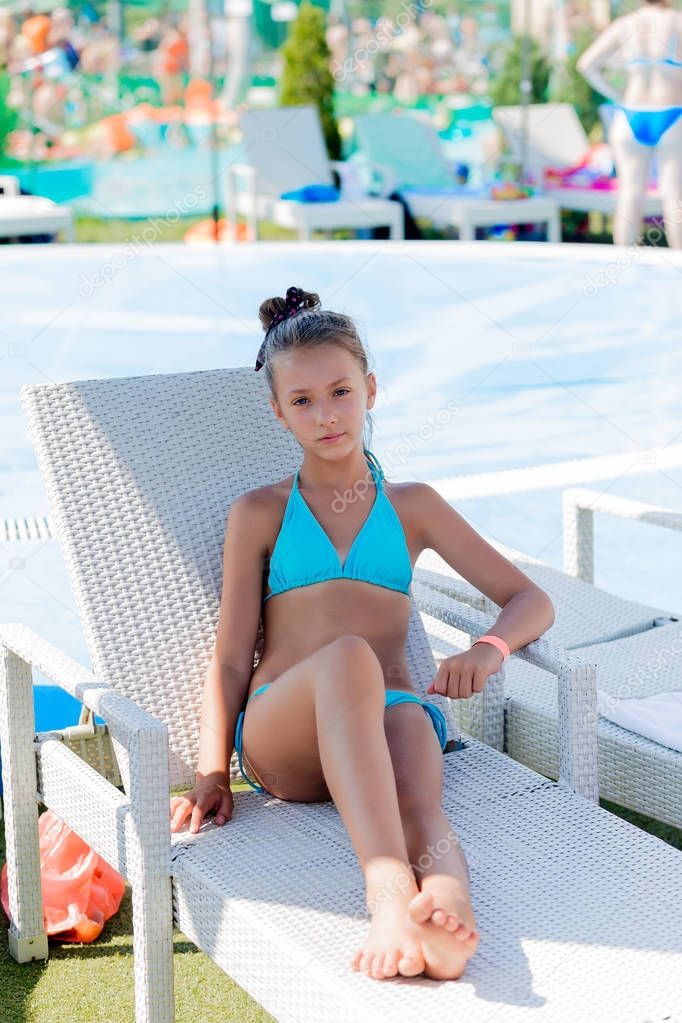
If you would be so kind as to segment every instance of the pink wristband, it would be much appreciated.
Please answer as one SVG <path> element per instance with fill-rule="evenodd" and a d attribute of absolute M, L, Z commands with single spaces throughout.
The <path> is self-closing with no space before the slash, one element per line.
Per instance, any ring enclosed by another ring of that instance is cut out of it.
<path fill-rule="evenodd" d="M 503 655 L 503 663 L 510 655 L 509 645 L 502 638 L 492 635 L 485 635 L 478 638 L 473 645 L 482 642 L 486 642 L 495 646 Z"/>

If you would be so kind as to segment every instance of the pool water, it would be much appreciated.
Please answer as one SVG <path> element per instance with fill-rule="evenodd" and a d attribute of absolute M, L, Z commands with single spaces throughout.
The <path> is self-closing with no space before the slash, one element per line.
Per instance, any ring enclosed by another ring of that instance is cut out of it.
<path fill-rule="evenodd" d="M 215 165 L 209 147 L 176 149 L 167 146 L 149 153 L 142 158 L 118 159 L 95 164 L 91 194 L 79 197 L 73 203 L 76 214 L 107 218 L 124 218 L 165 217 L 173 210 L 184 216 L 210 214 L 214 201 L 214 181 L 217 185 L 218 203 L 224 205 L 223 189 L 226 169 L 236 160 L 241 148 L 233 146 L 217 150 Z"/>

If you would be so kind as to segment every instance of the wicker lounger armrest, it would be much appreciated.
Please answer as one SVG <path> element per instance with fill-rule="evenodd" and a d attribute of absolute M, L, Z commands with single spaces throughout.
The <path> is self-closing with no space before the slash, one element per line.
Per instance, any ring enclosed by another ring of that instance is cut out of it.
<path fill-rule="evenodd" d="M 596 663 L 586 661 L 541 638 L 513 652 L 512 656 L 520 658 L 556 676 L 558 684 L 559 784 L 593 801 L 598 802 Z M 494 627 L 496 617 L 472 607 L 441 590 L 413 579 L 412 592 L 418 609 L 446 624 L 477 638 Z"/>
<path fill-rule="evenodd" d="M 474 587 L 465 579 L 454 572 L 454 570 L 440 569 L 415 565 L 413 576 L 414 580 L 427 586 L 432 589 L 439 590 L 450 597 L 467 605 L 481 612 L 489 614 L 499 614 L 499 609 L 489 598 Z"/>
<path fill-rule="evenodd" d="M 34 958 L 47 958 L 48 948 L 43 926 L 38 837 L 38 799 L 50 808 L 132 883 L 135 912 L 156 937 L 163 952 L 169 956 L 172 939 L 169 875 L 171 852 L 167 726 L 95 676 L 91 672 L 23 624 L 0 624 L 0 723 L 11 924 L 9 931 L 10 952 L 19 963 Z M 35 733 L 32 665 L 105 720 L 124 779 L 125 795 L 52 733 Z M 135 962 L 136 981 L 143 982 L 144 962 Z M 37 787 L 40 762 L 41 790 Z"/>
<path fill-rule="evenodd" d="M 682 512 L 586 488 L 569 488 L 563 492 L 563 570 L 568 574 L 592 583 L 594 579 L 594 512 L 598 511 L 621 517 L 682 531 Z"/>
<path fill-rule="evenodd" d="M 95 714 L 105 719 L 112 737 L 121 743 L 125 749 L 130 749 L 132 739 L 141 732 L 167 734 L 167 727 L 127 697 L 119 693 L 106 683 L 98 680 L 92 672 L 28 627 L 20 623 L 0 624 L 0 647 L 14 654 L 26 664 L 36 668 L 52 681 Z"/>

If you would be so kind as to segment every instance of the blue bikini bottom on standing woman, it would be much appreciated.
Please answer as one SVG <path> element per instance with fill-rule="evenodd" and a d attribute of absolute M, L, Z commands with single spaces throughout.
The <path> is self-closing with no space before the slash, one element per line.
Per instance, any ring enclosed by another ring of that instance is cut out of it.
<path fill-rule="evenodd" d="M 656 110 L 641 110 L 618 105 L 619 109 L 623 111 L 635 138 L 640 144 L 650 147 L 655 147 L 665 133 L 682 115 L 682 106 L 673 106 Z"/>
<path fill-rule="evenodd" d="M 443 712 L 433 703 L 422 700 L 414 694 L 408 691 L 387 689 L 385 693 L 385 706 L 387 707 L 409 702 L 420 703 L 431 719 L 442 750 L 444 750 L 447 742 L 447 724 Z M 234 745 L 238 755 L 240 772 L 249 785 L 261 794 L 266 791 L 263 787 L 254 783 L 244 771 L 242 757 L 244 710 L 240 712 L 235 728 Z M 269 683 L 261 686 L 252 693 L 247 703 L 260 693 L 273 683 Z"/>

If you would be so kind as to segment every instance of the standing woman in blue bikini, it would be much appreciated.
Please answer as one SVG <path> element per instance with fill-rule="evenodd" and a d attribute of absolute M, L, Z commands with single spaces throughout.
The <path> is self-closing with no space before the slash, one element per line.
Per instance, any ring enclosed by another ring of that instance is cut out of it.
<path fill-rule="evenodd" d="M 613 116 L 608 136 L 619 180 L 619 191 L 613 231 L 615 245 L 635 244 L 639 236 L 652 154 L 657 155 L 659 192 L 662 198 L 667 242 L 670 248 L 682 249 L 682 12 L 672 9 L 668 0 L 646 0 L 637 10 L 615 19 L 581 56 L 577 63 L 578 70 L 596 90 L 615 103 L 618 108 Z M 622 97 L 602 75 L 602 68 L 607 64 L 627 70 L 627 83 Z"/>
<path fill-rule="evenodd" d="M 283 429 L 292 431 L 304 454 L 295 476 L 244 493 L 231 504 L 225 534 L 223 587 L 215 651 L 204 689 L 195 789 L 171 800 L 171 830 L 176 831 L 191 813 L 191 831 L 196 831 L 206 813 L 214 810 L 219 825 L 234 813 L 229 770 L 234 741 L 243 775 L 255 789 L 288 801 L 335 801 L 365 875 L 369 934 L 348 965 L 377 979 L 421 974 L 438 979 L 458 979 L 477 947 L 479 937 L 470 898 L 468 868 L 461 846 L 442 810 L 442 753 L 447 738 L 443 712 L 414 693 L 405 657 L 413 566 L 423 549 L 431 548 L 502 608 L 494 629 L 467 651 L 442 661 L 428 691 L 454 698 L 470 698 L 511 652 L 539 637 L 555 620 L 549 597 L 484 540 L 431 486 L 421 483 L 389 483 L 362 436 L 378 385 L 351 317 L 321 309 L 318 296 L 290 286 L 285 297 L 263 301 L 258 312 L 266 333 L 254 368 L 265 371 L 272 408 Z M 265 645 L 253 671 L 261 613 Z"/>

